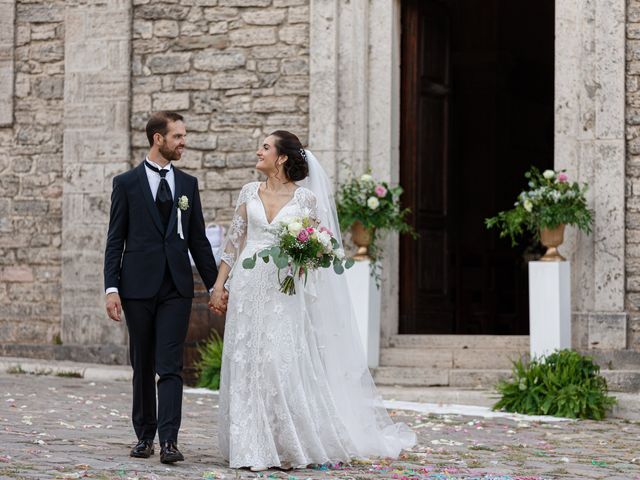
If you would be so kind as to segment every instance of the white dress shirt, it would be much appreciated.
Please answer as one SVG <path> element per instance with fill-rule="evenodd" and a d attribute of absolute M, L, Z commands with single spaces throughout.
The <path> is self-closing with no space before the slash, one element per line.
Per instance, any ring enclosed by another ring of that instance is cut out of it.
<path fill-rule="evenodd" d="M 161 177 L 159 173 L 152 170 L 145 165 L 145 169 L 150 188 L 154 201 L 155 201 L 157 193 L 158 188 L 160 183 Z M 174 170 L 170 161 L 165 167 L 161 167 L 157 164 L 147 158 L 145 160 L 151 165 L 159 169 L 169 170 L 165 177 L 169 185 L 170 191 L 171 189 L 172 199 L 175 195 L 175 183 Z"/>

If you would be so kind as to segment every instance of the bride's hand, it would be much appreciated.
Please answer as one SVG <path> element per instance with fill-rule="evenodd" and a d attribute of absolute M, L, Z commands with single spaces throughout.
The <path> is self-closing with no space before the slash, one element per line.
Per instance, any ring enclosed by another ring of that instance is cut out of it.
<path fill-rule="evenodd" d="M 228 291 L 224 287 L 220 287 L 214 286 L 214 288 L 210 295 L 210 299 L 208 305 L 211 310 L 215 313 L 222 315 L 226 312 L 228 299 Z"/>

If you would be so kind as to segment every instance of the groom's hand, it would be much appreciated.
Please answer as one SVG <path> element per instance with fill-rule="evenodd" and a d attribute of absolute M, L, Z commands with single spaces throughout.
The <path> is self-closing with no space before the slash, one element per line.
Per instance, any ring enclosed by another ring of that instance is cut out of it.
<path fill-rule="evenodd" d="M 215 313 L 219 315 L 224 315 L 226 311 L 227 307 L 228 293 L 225 288 L 220 288 L 214 287 L 210 295 L 210 298 L 208 304 L 209 308 Z"/>
<path fill-rule="evenodd" d="M 118 322 L 121 321 L 121 312 L 122 310 L 121 301 L 118 293 L 113 292 L 106 295 L 106 310 L 109 317 L 113 320 Z"/>

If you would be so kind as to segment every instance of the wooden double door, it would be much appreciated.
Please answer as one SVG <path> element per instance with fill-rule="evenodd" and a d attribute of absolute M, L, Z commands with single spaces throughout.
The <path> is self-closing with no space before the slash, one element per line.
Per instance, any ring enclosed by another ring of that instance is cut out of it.
<path fill-rule="evenodd" d="M 528 334 L 528 305 L 527 262 L 539 247 L 528 237 L 517 248 L 484 227 L 484 219 L 512 206 L 517 195 L 525 185 L 523 174 L 533 164 L 543 169 L 553 167 L 554 1 L 516 2 L 512 0 L 405 0 L 402 6 L 401 105 L 400 179 L 405 191 L 402 204 L 412 209 L 411 221 L 420 235 L 417 241 L 403 236 L 400 249 L 400 333 L 423 334 Z"/>

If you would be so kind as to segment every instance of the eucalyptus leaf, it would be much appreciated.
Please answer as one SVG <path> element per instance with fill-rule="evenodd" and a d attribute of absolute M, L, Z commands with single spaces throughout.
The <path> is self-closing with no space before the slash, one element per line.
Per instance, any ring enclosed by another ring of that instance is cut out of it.
<path fill-rule="evenodd" d="M 277 257 L 276 258 L 275 256 L 274 261 L 277 267 L 281 269 L 287 267 L 289 263 L 289 259 L 287 255 L 282 255 Z"/>
<path fill-rule="evenodd" d="M 344 271 L 344 269 L 342 265 L 340 264 L 336 264 L 334 263 L 333 267 L 336 274 L 342 274 Z"/>
<path fill-rule="evenodd" d="M 255 267 L 256 261 L 256 257 L 255 253 L 252 257 L 246 258 L 243 260 L 242 265 L 244 269 L 252 269 Z"/>
<path fill-rule="evenodd" d="M 354 259 L 350 257 L 351 258 L 347 258 L 345 262 L 345 268 L 347 269 L 351 268 L 355 264 L 355 260 Z"/>

